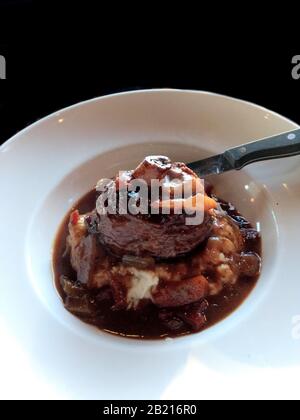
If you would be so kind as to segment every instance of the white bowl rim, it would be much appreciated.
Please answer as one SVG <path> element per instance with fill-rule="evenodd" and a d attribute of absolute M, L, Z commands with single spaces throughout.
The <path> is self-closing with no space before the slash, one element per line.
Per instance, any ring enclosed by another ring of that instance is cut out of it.
<path fill-rule="evenodd" d="M 37 127 L 44 122 L 62 113 L 70 111 L 88 104 L 119 96 L 123 96 L 141 94 L 170 92 L 199 94 L 217 97 L 237 102 L 261 110 L 285 120 L 286 121 L 299 126 L 299 124 L 287 117 L 277 112 L 249 100 L 241 99 L 228 95 L 210 91 L 190 89 L 170 88 L 154 88 L 152 89 L 135 89 L 127 91 L 122 91 L 95 97 L 78 102 L 57 110 L 43 117 L 23 128 L 1 144 L 0 150 L 5 147 L 17 141 L 19 136 L 25 134 L 33 128 Z"/>

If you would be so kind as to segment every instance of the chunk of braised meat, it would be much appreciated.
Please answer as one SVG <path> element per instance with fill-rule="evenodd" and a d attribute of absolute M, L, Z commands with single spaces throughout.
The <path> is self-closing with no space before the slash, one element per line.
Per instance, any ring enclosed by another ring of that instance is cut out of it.
<path fill-rule="evenodd" d="M 165 156 L 147 156 L 138 166 L 132 173 L 133 178 L 140 179 L 144 180 L 150 185 L 152 179 L 160 179 L 168 169 L 170 169 L 172 164 L 169 158 Z"/>
<path fill-rule="evenodd" d="M 208 302 L 206 300 L 202 300 L 197 302 L 171 310 L 169 309 L 164 309 L 160 310 L 159 314 L 159 318 L 166 327 L 171 331 L 176 332 L 181 329 L 182 329 L 185 324 L 189 325 L 194 331 L 198 331 L 204 327 L 207 321 L 206 315 L 205 314 L 209 306 Z"/>
<path fill-rule="evenodd" d="M 182 308 L 183 309 L 178 312 L 178 316 L 188 324 L 193 330 L 198 331 L 204 327 L 207 321 L 206 314 L 206 312 L 209 306 L 208 302 L 205 300 L 201 300 L 203 301 L 196 302 L 192 304 Z"/>
<path fill-rule="evenodd" d="M 260 272 L 261 266 L 261 258 L 255 253 L 240 253 L 242 254 L 236 256 L 235 258 L 238 268 L 240 275 L 249 277 L 258 276 Z"/>
<path fill-rule="evenodd" d="M 176 307 L 188 304 L 202 299 L 208 295 L 209 291 L 209 285 L 207 279 L 201 275 L 199 275 L 194 277 L 174 282 L 161 282 L 156 289 L 152 294 L 154 304 L 160 307 Z"/>
<path fill-rule="evenodd" d="M 67 296 L 64 303 L 65 307 L 71 312 L 82 316 L 91 316 L 95 313 L 97 309 L 96 306 L 88 294 L 85 295 L 81 297 L 77 297 Z"/>
<path fill-rule="evenodd" d="M 98 250 L 96 242 L 96 237 L 92 235 L 87 235 L 89 236 L 84 237 L 81 241 L 76 249 L 76 254 L 75 258 L 78 260 L 76 264 L 77 268 L 77 277 L 78 281 L 84 284 L 88 284 L 89 283 L 94 272 L 97 256 Z"/>

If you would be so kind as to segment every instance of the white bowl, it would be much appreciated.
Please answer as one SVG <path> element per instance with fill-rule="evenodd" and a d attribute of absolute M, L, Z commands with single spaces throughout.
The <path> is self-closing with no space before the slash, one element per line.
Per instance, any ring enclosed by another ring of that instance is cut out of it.
<path fill-rule="evenodd" d="M 295 128 L 296 124 L 270 111 L 252 104 L 219 95 L 203 92 L 168 90 L 153 90 L 117 94 L 85 102 L 58 112 L 25 129 L 0 148 L 1 235 L 0 252 L 1 259 L 0 274 L 1 323 L 0 328 L 2 336 L 0 393 L 9 397 L 40 398 L 221 398 L 290 397 L 298 392 L 293 388 L 299 371 L 299 343 L 296 339 L 300 311 L 299 302 L 300 287 L 298 271 L 298 229 L 297 218 L 300 206 L 299 181 L 299 157 L 251 165 L 241 172 L 228 173 L 213 180 L 220 196 L 235 203 L 240 211 L 261 230 L 263 241 L 263 270 L 257 286 L 244 304 L 225 320 L 201 333 L 166 341 L 145 341 L 124 339 L 100 331 L 83 323 L 64 309 L 53 284 L 51 268 L 51 254 L 54 237 L 62 218 L 74 202 L 94 185 L 98 178 L 115 174 L 118 169 L 132 168 L 147 154 L 166 154 L 175 160 L 192 161 L 242 143 Z"/>

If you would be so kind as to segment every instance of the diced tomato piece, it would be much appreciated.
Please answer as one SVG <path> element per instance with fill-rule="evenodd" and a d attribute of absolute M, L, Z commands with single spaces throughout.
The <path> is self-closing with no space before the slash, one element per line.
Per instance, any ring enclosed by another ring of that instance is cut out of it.
<path fill-rule="evenodd" d="M 78 223 L 79 219 L 79 212 L 80 211 L 76 210 L 72 212 L 70 218 L 70 220 L 71 224 L 76 225 Z"/>

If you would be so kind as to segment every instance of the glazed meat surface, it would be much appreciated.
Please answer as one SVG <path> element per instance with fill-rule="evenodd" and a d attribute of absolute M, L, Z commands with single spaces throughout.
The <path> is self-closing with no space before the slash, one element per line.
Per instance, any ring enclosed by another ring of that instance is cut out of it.
<path fill-rule="evenodd" d="M 212 220 L 210 216 L 206 214 L 203 224 L 196 226 L 189 226 L 185 225 L 185 215 L 176 215 L 157 218 L 144 216 L 135 216 L 128 214 L 126 215 L 113 215 L 101 216 L 93 215 L 97 220 L 97 228 L 99 232 L 99 240 L 103 245 L 108 247 L 113 254 L 121 256 L 129 254 L 142 257 L 149 256 L 157 258 L 173 258 L 187 254 L 195 248 L 208 237 L 212 224 Z"/>
<path fill-rule="evenodd" d="M 113 254 L 121 256 L 125 255 L 148 256 L 159 258 L 174 258 L 188 253 L 194 249 L 208 237 L 212 226 L 212 218 L 208 211 L 204 214 L 203 223 L 191 226 L 186 224 L 186 214 L 161 214 L 133 215 L 129 213 L 125 215 L 119 213 L 115 214 L 100 215 L 95 211 L 90 220 L 90 233 L 98 232 L 100 242 L 108 248 Z M 159 156 L 148 157 L 134 170 L 125 174 L 123 182 L 129 182 L 133 179 L 144 179 L 148 185 L 153 178 L 162 181 L 164 185 L 170 186 L 172 195 L 176 190 L 187 182 L 200 181 L 194 172 L 181 163 L 172 163 L 167 157 Z M 121 181 L 118 177 L 109 187 L 119 189 Z"/>

